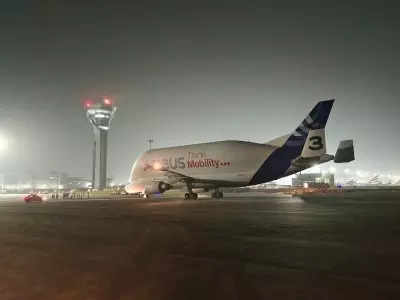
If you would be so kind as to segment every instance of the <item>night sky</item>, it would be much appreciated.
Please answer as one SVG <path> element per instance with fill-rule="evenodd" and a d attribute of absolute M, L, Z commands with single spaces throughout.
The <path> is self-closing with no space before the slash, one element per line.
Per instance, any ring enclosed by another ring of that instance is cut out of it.
<path fill-rule="evenodd" d="M 154 138 L 154 147 L 160 147 L 228 139 L 236 139 L 263 142 L 292 131 L 319 100 L 337 98 L 327 128 L 328 152 L 334 153 L 340 139 L 354 138 L 357 160 L 346 167 L 372 172 L 400 174 L 400 23 L 398 8 L 385 1 L 376 1 L 372 4 L 330 1 L 296 2 L 279 1 L 279 5 L 268 5 L 266 1 L 194 1 L 148 1 L 117 5 L 115 1 L 85 1 L 24 1 L 1 1 L 0 16 L 0 133 L 9 139 L 8 151 L 0 154 L 0 172 L 5 174 L 46 176 L 51 170 L 63 171 L 75 176 L 90 177 L 92 140 L 93 135 L 82 108 L 82 101 L 89 97 L 111 95 L 119 106 L 110 132 L 109 143 L 109 174 L 118 182 L 126 182 L 133 162 L 139 153 L 147 149 L 147 138 Z"/>

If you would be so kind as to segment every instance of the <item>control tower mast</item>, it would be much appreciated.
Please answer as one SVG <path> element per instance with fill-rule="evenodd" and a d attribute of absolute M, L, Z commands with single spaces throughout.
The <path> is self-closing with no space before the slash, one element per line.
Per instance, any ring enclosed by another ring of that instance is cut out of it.
<path fill-rule="evenodd" d="M 107 145 L 108 131 L 110 128 L 113 117 L 117 108 L 113 102 L 113 101 L 108 98 L 103 98 L 96 101 L 89 100 L 85 101 L 86 116 L 93 129 L 94 135 L 93 161 L 92 172 L 92 187 L 100 190 L 106 188 L 107 184 Z"/>

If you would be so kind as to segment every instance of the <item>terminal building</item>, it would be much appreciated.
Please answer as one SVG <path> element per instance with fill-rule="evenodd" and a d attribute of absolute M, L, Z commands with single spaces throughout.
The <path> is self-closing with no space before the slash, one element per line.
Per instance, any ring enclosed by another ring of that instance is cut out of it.
<path fill-rule="evenodd" d="M 50 173 L 50 176 L 35 177 L 33 176 L 29 178 L 9 178 L 6 176 L 0 176 L 0 193 L 10 193 L 14 192 L 16 193 L 43 192 L 50 192 L 58 190 L 86 189 L 91 186 L 91 180 L 83 177 L 71 177 L 64 173 L 55 175 Z"/>
<path fill-rule="evenodd" d="M 305 173 L 303 174 L 301 173 L 296 176 L 292 178 L 292 186 L 295 187 L 312 187 L 325 186 L 334 187 L 335 185 L 335 181 L 334 174 L 329 173 L 325 174 L 317 173 Z"/>

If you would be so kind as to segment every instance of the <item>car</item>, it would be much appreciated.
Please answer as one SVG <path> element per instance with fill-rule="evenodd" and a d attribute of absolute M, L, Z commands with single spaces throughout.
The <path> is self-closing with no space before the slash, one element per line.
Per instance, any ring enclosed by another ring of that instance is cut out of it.
<path fill-rule="evenodd" d="M 42 197 L 36 194 L 30 194 L 25 197 L 24 196 L 24 200 L 26 203 L 35 202 L 41 202 L 43 201 Z"/>

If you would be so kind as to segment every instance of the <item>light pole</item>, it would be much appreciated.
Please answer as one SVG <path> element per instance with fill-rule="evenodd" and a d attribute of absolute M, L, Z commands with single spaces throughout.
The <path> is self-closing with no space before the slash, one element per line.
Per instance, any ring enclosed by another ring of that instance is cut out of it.
<path fill-rule="evenodd" d="M 149 152 L 152 148 L 152 143 L 155 141 L 153 139 L 149 139 L 147 140 L 149 144 Z"/>

